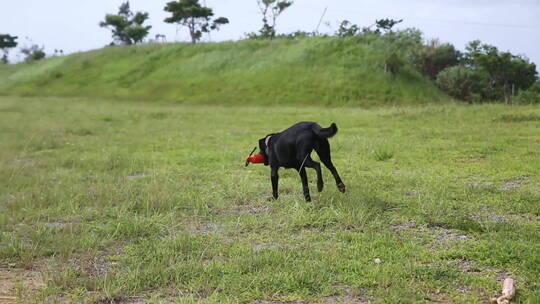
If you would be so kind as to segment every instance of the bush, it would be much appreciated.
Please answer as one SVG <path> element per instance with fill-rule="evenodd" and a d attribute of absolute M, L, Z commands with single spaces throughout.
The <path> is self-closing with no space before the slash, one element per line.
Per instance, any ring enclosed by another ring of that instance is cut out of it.
<path fill-rule="evenodd" d="M 529 89 L 522 91 L 519 93 L 516 99 L 518 103 L 525 104 L 540 104 L 540 82 L 538 81 L 532 85 Z"/>
<path fill-rule="evenodd" d="M 448 67 L 459 65 L 461 54 L 452 44 L 444 43 L 446 44 L 440 44 L 437 40 L 433 40 L 427 44 L 420 47 L 413 55 L 413 61 L 419 70 L 421 72 L 425 75 L 434 80 L 441 71 Z"/>
<path fill-rule="evenodd" d="M 25 46 L 21 48 L 21 53 L 25 55 L 25 61 L 28 62 L 40 60 L 46 57 L 46 53 L 44 51 L 44 47 L 40 47 L 34 44 L 30 46 Z"/>
<path fill-rule="evenodd" d="M 390 73 L 393 75 L 397 74 L 404 64 L 403 62 L 395 52 L 393 52 L 385 58 L 385 71 Z"/>
<path fill-rule="evenodd" d="M 474 97 L 481 93 L 485 84 L 485 77 L 480 73 L 474 70 L 461 66 L 453 66 L 443 70 L 438 74 L 436 82 L 440 89 L 449 95 L 460 100 L 473 101 Z"/>

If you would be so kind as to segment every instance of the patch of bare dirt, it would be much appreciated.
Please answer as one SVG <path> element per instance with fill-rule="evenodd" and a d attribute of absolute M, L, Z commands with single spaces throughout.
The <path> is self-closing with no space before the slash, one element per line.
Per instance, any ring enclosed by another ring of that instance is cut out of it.
<path fill-rule="evenodd" d="M 258 207 L 245 205 L 239 205 L 232 208 L 225 210 L 224 209 L 223 215 L 232 215 L 230 214 L 239 215 L 254 215 L 269 214 L 270 212 L 270 207 L 266 206 L 262 206 Z"/>
<path fill-rule="evenodd" d="M 501 186 L 497 189 L 505 191 L 514 190 L 515 190 L 519 188 L 530 179 L 526 176 L 521 176 L 512 179 L 508 179 L 503 181 Z"/>
<path fill-rule="evenodd" d="M 395 224 L 390 226 L 391 229 L 396 230 L 403 230 L 415 228 L 417 226 L 416 223 L 412 222 L 403 222 L 405 223 Z"/>
<path fill-rule="evenodd" d="M 216 223 L 210 222 L 198 222 L 200 223 L 196 223 L 189 229 L 193 232 L 191 233 L 199 234 L 220 233 L 222 232 L 222 230 Z"/>
<path fill-rule="evenodd" d="M 251 302 L 254 304 L 316 304 L 314 303 L 323 304 L 339 304 L 343 303 L 354 304 L 368 304 L 372 302 L 373 298 L 365 293 L 363 290 L 352 291 L 351 289 L 347 288 L 342 288 L 341 294 L 330 296 L 315 300 L 311 301 L 302 301 L 298 300 L 294 301 L 286 301 L 270 300 L 258 299 Z"/>
<path fill-rule="evenodd" d="M 478 156 L 480 157 L 469 157 L 459 158 L 458 160 L 463 163 L 478 163 L 483 162 L 487 160 L 487 157 L 483 156 Z"/>
<path fill-rule="evenodd" d="M 466 241 L 471 239 L 471 237 L 467 235 L 463 234 L 456 233 L 448 229 L 440 227 L 432 227 L 428 229 L 436 238 L 439 241 L 444 241 L 449 240 L 463 242 L 461 241 Z"/>
<path fill-rule="evenodd" d="M 125 177 L 129 180 L 135 180 L 143 178 L 150 176 L 149 174 L 142 172 L 135 172 Z"/>
<path fill-rule="evenodd" d="M 3 304 L 20 302 L 21 298 L 37 293 L 46 286 L 41 272 L 40 271 L 15 268 L 0 268 L 0 303 Z"/>
<path fill-rule="evenodd" d="M 277 245 L 269 243 L 257 243 L 252 245 L 253 250 L 257 252 L 268 249 L 277 249 L 278 247 Z"/>
<path fill-rule="evenodd" d="M 456 241 L 461 242 L 466 241 L 472 239 L 471 236 L 448 229 L 441 227 L 436 226 L 432 227 L 428 227 L 425 225 L 418 225 L 412 222 L 406 222 L 404 223 L 396 224 L 391 226 L 390 225 L 391 229 L 399 231 L 409 231 L 419 235 L 427 234 L 433 236 L 438 243 L 442 243 L 446 241 Z"/>
<path fill-rule="evenodd" d="M 428 295 L 430 301 L 434 303 L 445 304 L 451 304 L 455 303 L 449 300 L 448 299 L 446 295 L 437 290 L 437 291 L 430 292 Z"/>

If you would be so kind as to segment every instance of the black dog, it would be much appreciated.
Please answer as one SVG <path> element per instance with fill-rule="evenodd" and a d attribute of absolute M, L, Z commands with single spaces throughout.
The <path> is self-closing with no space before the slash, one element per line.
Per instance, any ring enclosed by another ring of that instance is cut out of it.
<path fill-rule="evenodd" d="M 315 122 L 300 122 L 285 130 L 279 133 L 270 134 L 259 140 L 260 153 L 265 156 L 265 165 L 271 166 L 271 180 L 274 199 L 278 199 L 278 171 L 279 167 L 290 168 L 296 169 L 299 173 L 302 183 L 304 196 L 307 202 L 311 201 L 305 167 L 316 169 L 317 174 L 317 188 L 320 193 L 324 186 L 320 164 L 312 160 L 310 155 L 313 150 L 315 150 L 323 164 L 330 170 L 334 177 L 339 191 L 345 192 L 345 186 L 331 160 L 330 149 L 328 139 L 336 134 L 338 129 L 334 122 L 329 128 L 323 128 Z"/>

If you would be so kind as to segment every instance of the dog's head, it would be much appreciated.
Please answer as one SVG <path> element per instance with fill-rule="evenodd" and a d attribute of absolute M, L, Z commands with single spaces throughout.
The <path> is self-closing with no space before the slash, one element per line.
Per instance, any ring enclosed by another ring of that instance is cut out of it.
<path fill-rule="evenodd" d="M 264 155 L 265 159 L 264 164 L 266 167 L 269 163 L 269 154 L 268 156 L 269 149 L 268 144 L 269 146 L 269 137 L 270 137 L 275 134 L 273 133 L 274 134 L 269 134 L 259 140 L 259 147 L 260 151 L 259 153 Z"/>

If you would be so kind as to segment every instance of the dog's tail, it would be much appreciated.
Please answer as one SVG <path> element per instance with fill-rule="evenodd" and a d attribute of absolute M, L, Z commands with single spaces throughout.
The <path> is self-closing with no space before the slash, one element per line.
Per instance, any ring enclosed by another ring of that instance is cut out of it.
<path fill-rule="evenodd" d="M 313 130 L 317 137 L 322 138 L 328 138 L 332 137 L 337 133 L 338 129 L 336 124 L 334 123 L 332 123 L 330 127 L 326 128 L 322 128 L 319 126 L 318 125 L 314 126 Z"/>

